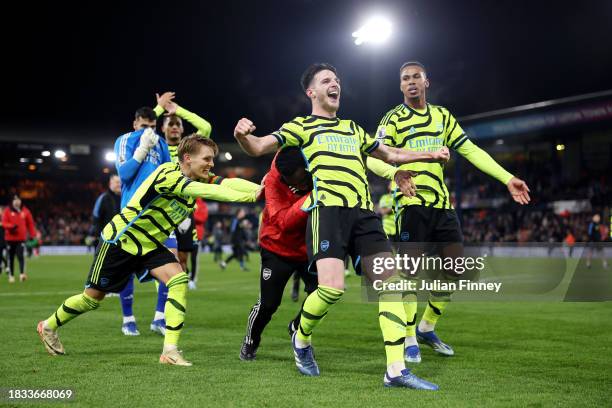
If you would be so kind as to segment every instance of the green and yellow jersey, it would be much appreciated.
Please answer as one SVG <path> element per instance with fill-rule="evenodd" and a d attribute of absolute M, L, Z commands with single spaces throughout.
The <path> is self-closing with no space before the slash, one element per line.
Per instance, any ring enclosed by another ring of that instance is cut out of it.
<path fill-rule="evenodd" d="M 382 220 L 383 228 L 388 237 L 393 237 L 396 233 L 396 229 L 394 209 L 394 201 L 392 193 L 387 193 L 380 197 L 378 206 L 382 209 L 390 209 L 391 211 L 385 215 L 382 216 Z"/>
<path fill-rule="evenodd" d="M 307 169 L 312 174 L 314 187 L 310 197 L 304 202 L 304 209 L 309 210 L 317 206 L 338 206 L 373 210 L 373 206 L 366 175 L 366 166 L 365 155 L 375 150 L 380 145 L 378 141 L 370 136 L 359 126 L 351 120 L 344 120 L 337 118 L 328 118 L 311 115 L 304 117 L 297 117 L 291 121 L 284 124 L 281 129 L 273 133 L 281 146 L 297 146 L 301 148 L 307 163 Z"/>
<path fill-rule="evenodd" d="M 178 163 L 178 145 L 168 145 L 168 149 L 170 154 L 171 160 L 174 164 Z"/>
<path fill-rule="evenodd" d="M 452 114 L 445 107 L 428 104 L 424 110 L 416 110 L 405 104 L 400 104 L 385 114 L 379 125 L 377 133 L 377 139 L 382 141 L 387 145 L 414 151 L 436 151 L 445 146 L 459 153 L 484 172 L 506 184 L 513 176 L 499 165 L 485 152 L 472 143 Z M 449 192 L 444 182 L 443 164 L 437 163 L 416 162 L 402 165 L 401 169 L 415 171 L 417 175 L 414 180 L 417 190 L 416 196 L 408 199 L 398 191 L 395 197 L 400 206 L 420 205 L 443 209 L 452 209 Z"/>
<path fill-rule="evenodd" d="M 172 231 L 187 217 L 194 211 L 195 203 L 195 198 L 200 197 L 209 200 L 232 202 L 254 202 L 260 186 L 242 179 L 223 179 L 217 176 L 210 177 L 206 182 L 193 181 L 182 174 L 179 165 L 172 163 L 164 163 L 157 168 L 141 185 L 136 191 L 126 207 L 109 222 L 102 231 L 102 237 L 105 242 L 118 245 L 121 249 L 131 254 L 139 256 L 161 247 Z"/>
<path fill-rule="evenodd" d="M 185 109 L 178 105 L 177 107 L 175 115 L 186 121 L 196 128 L 196 133 L 206 138 L 209 138 L 212 128 L 210 123 L 198 115 Z M 172 162 L 178 163 L 178 145 L 170 146 L 168 146 Z M 164 113 L 164 108 L 159 105 L 157 105 L 154 110 L 158 118 Z"/>

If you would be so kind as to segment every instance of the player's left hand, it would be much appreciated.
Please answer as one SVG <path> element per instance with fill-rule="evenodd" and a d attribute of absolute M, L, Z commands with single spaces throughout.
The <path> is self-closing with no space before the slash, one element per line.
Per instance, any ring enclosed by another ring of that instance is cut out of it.
<path fill-rule="evenodd" d="M 152 149 L 153 147 L 157 145 L 159 138 L 159 137 L 152 128 L 148 128 L 143 131 L 143 132 L 140 138 L 139 148 L 140 146 L 148 151 Z"/>
<path fill-rule="evenodd" d="M 172 115 L 176 114 L 176 113 L 178 106 L 175 102 L 171 101 L 170 101 L 163 106 L 163 107 L 167 113 L 167 114 Z"/>
<path fill-rule="evenodd" d="M 262 179 L 261 183 L 260 184 L 260 188 L 257 190 L 256 195 L 256 201 L 259 201 L 265 199 L 265 182 L 268 175 L 267 173 Z"/>
<path fill-rule="evenodd" d="M 173 92 L 167 91 L 169 92 L 165 92 L 160 96 L 157 92 L 156 95 L 157 104 L 163 108 L 166 109 L 166 105 L 170 102 L 175 98 L 175 93 Z"/>
<path fill-rule="evenodd" d="M 409 198 L 416 196 L 416 187 L 413 178 L 416 177 L 417 173 L 412 171 L 406 170 L 398 170 L 395 174 L 394 179 L 399 189 L 405 197 Z"/>
<path fill-rule="evenodd" d="M 530 198 L 529 194 L 530 190 L 525 182 L 517 177 L 514 177 L 508 182 L 507 187 L 514 201 L 522 205 L 528 204 L 530 202 Z"/>

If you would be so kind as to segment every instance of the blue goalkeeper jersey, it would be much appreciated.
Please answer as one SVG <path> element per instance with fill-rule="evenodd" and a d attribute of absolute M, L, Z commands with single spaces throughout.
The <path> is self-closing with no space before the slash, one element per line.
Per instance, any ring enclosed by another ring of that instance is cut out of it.
<path fill-rule="evenodd" d="M 143 181 L 151 174 L 155 171 L 158 166 L 164 163 L 171 162 L 168 146 L 164 138 L 160 136 L 157 145 L 152 148 L 144 160 L 140 163 L 132 157 L 140 142 L 140 137 L 145 129 L 141 129 L 123 135 L 118 138 L 115 143 L 114 150 L 116 157 L 116 166 L 118 174 L 121 180 L 121 209 L 125 208 L 127 204 Z"/>

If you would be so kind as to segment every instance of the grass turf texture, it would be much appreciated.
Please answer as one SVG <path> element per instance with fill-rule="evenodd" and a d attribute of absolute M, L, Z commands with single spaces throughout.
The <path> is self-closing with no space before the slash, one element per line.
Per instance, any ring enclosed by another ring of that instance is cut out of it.
<path fill-rule="evenodd" d="M 382 388 L 385 360 L 377 318 L 377 304 L 361 302 L 360 278 L 353 276 L 347 279 L 347 292 L 314 334 L 314 343 L 322 375 L 318 378 L 304 378 L 295 368 L 286 326 L 299 304 L 290 301 L 288 285 L 282 305 L 265 332 L 256 362 L 241 362 L 238 357 L 248 314 L 258 295 L 258 255 L 252 253 L 248 272 L 240 271 L 235 262 L 222 272 L 207 254 L 202 256 L 198 289 L 188 293 L 187 319 L 180 346 L 195 366 L 188 368 L 163 366 L 158 363 L 163 338 L 148 331 L 156 299 L 153 283 L 136 284 L 135 313 L 142 336 L 128 337 L 122 335 L 120 305 L 117 297 L 106 299 L 98 310 L 79 317 L 60 329 L 60 336 L 66 348 L 67 356 L 48 356 L 36 333 L 36 323 L 51 314 L 66 297 L 80 292 L 91 262 L 88 256 L 49 256 L 28 261 L 29 281 L 8 285 L 6 274 L 0 275 L 0 342 L 5 346 L 4 357 L 0 361 L 0 387 L 21 388 L 73 388 L 76 398 L 67 406 L 174 406 L 334 406 L 509 406 L 606 406 L 610 402 L 612 347 L 612 303 L 504 303 L 460 302 L 450 305 L 438 326 L 438 334 L 455 348 L 456 356 L 451 358 L 438 357 L 426 346 L 422 346 L 423 362 L 413 370 L 416 374 L 440 385 L 441 391 L 432 392 Z M 41 404 L 21 402 L 13 405 L 20 407 Z"/>

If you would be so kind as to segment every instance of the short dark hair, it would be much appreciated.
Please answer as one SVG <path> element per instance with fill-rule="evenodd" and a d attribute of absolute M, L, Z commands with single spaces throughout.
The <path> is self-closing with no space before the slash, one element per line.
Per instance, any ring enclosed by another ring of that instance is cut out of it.
<path fill-rule="evenodd" d="M 219 150 L 217 145 L 214 141 L 210 139 L 194 133 L 187 136 L 183 138 L 179 144 L 178 149 L 178 158 L 180 162 L 182 162 L 185 154 L 193 154 L 199 151 L 201 146 L 205 146 L 209 147 L 213 150 L 213 154 L 216 156 Z"/>
<path fill-rule="evenodd" d="M 329 70 L 333 72 L 333 73 L 337 75 L 337 71 L 335 67 L 327 63 L 314 63 L 307 68 L 302 75 L 301 80 L 301 85 L 304 92 L 308 89 L 315 75 L 319 72 L 325 70 Z"/>
<path fill-rule="evenodd" d="M 157 120 L 157 116 L 155 112 L 152 108 L 146 106 L 140 108 L 136 110 L 135 115 L 135 119 L 141 118 L 143 119 L 155 121 Z"/>
<path fill-rule="evenodd" d="M 410 61 L 403 63 L 401 67 L 400 68 L 400 75 L 404 68 L 405 68 L 409 66 L 417 66 L 423 69 L 423 70 L 426 74 L 427 71 L 425 67 L 421 62 L 417 61 Z"/>
<path fill-rule="evenodd" d="M 275 159 L 275 164 L 276 168 L 283 177 L 290 177 L 294 175 L 296 171 L 301 168 L 305 169 L 305 160 L 300 148 L 293 146 L 283 148 L 279 151 Z"/>

